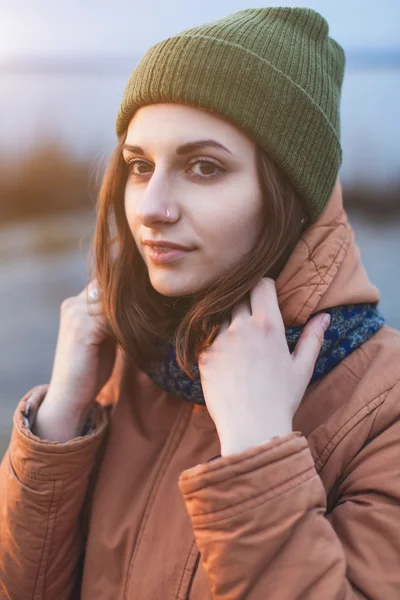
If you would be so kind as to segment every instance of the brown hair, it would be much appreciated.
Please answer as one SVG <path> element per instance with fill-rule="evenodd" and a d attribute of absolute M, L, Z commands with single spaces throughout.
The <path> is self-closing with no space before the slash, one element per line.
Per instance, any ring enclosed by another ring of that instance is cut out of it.
<path fill-rule="evenodd" d="M 96 278 L 103 293 L 103 311 L 111 331 L 116 341 L 134 361 L 139 368 L 144 370 L 147 362 L 161 358 L 163 342 L 173 336 L 178 364 L 188 375 L 192 376 L 191 366 L 205 348 L 213 342 L 223 321 L 229 318 L 231 310 L 236 303 L 245 297 L 261 277 L 267 276 L 275 279 L 285 264 L 307 224 L 307 216 L 304 208 L 292 186 L 270 157 L 258 145 L 256 155 L 259 180 L 265 202 L 264 226 L 253 248 L 241 261 L 208 285 L 206 289 L 192 296 L 169 298 L 158 293 L 150 283 L 147 268 L 137 248 L 126 219 L 124 205 L 124 191 L 129 169 L 122 157 L 122 139 L 110 159 L 104 174 L 97 200 L 97 221 L 91 250 L 92 262 L 89 266 L 89 279 Z"/>

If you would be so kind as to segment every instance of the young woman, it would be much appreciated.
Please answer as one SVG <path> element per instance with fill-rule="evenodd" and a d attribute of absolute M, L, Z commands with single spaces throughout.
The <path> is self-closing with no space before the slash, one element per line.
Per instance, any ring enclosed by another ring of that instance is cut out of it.
<path fill-rule="evenodd" d="M 313 10 L 296 8 L 247 9 L 159 42 L 145 54 L 128 81 L 117 120 L 118 144 L 105 175 L 99 197 L 92 269 L 87 289 L 63 302 L 51 382 L 31 389 L 17 405 L 10 445 L 1 465 L 1 538 L 0 553 L 1 597 L 10 599 L 283 600 L 398 600 L 400 596 L 400 333 L 386 325 L 377 308 L 380 293 L 369 281 L 342 204 L 339 100 L 345 64 L 343 50 L 328 34 L 328 23 Z"/>

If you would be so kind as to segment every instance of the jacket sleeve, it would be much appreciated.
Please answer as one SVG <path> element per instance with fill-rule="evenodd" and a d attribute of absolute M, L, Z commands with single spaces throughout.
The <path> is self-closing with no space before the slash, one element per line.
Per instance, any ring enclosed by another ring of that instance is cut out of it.
<path fill-rule="evenodd" d="M 100 445 L 104 439 L 107 428 L 108 418 L 105 408 L 96 402 L 92 412 L 91 428 L 86 435 L 79 436 L 64 443 L 42 440 L 31 433 L 29 426 L 29 415 L 36 412 L 47 392 L 48 383 L 33 388 L 21 399 L 14 413 L 13 426 L 10 443 L 0 466 L 0 597 L 9 600 L 51 600 L 72 600 L 80 574 L 80 561 L 84 545 L 81 515 L 90 477 Z"/>
<path fill-rule="evenodd" d="M 222 457 L 183 471 L 179 478 L 179 485 L 191 520 L 196 542 L 210 583 L 213 600 L 297 600 L 301 598 L 309 600 L 396 600 L 400 599 L 400 442 L 399 391 L 393 390 L 376 414 L 369 439 L 350 461 L 340 479 L 333 509 L 327 514 L 326 492 L 315 465 L 307 440 L 298 432 L 293 432 L 237 454 Z"/>

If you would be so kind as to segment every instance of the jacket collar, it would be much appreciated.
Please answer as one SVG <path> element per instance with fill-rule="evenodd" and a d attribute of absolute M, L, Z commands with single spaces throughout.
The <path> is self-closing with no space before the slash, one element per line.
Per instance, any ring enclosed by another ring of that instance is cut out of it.
<path fill-rule="evenodd" d="M 371 283 L 362 263 L 359 249 L 355 241 L 354 231 L 349 222 L 343 206 L 341 179 L 338 176 L 332 195 L 319 219 L 304 232 L 276 281 L 278 299 L 284 322 L 286 327 L 304 324 L 311 314 L 327 308 L 345 304 L 374 303 L 379 301 L 380 294 L 376 286 Z"/>

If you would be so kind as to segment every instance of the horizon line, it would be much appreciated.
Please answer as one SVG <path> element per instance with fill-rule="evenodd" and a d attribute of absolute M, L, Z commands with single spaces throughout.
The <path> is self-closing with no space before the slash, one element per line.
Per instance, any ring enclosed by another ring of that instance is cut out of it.
<path fill-rule="evenodd" d="M 66 72 L 111 75 L 125 74 L 127 69 L 132 70 L 144 54 L 137 50 L 130 55 L 126 53 L 106 54 L 96 54 L 72 55 L 64 54 L 57 56 L 50 56 L 44 54 L 11 56 L 0 58 L 0 71 L 12 73 L 32 71 L 36 73 L 61 73 Z M 393 46 L 384 48 L 368 47 L 361 48 L 357 47 L 345 49 L 346 67 L 371 68 L 400 67 L 400 47 Z"/>

